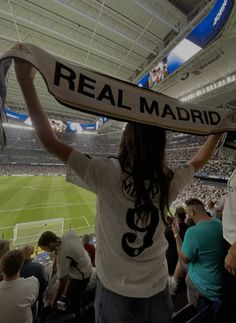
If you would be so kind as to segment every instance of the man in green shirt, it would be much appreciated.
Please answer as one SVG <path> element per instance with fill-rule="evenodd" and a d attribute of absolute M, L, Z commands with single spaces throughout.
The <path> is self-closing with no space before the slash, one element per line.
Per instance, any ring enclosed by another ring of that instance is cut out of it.
<path fill-rule="evenodd" d="M 198 302 L 199 296 L 203 296 L 210 300 L 215 300 L 220 298 L 222 294 L 223 282 L 224 264 L 225 250 L 222 229 L 222 225 L 220 221 L 209 217 L 202 202 L 195 198 L 186 201 L 186 209 L 188 217 L 195 225 L 188 229 L 185 235 L 183 243 L 180 238 L 177 225 L 173 224 L 172 230 L 173 229 L 180 261 L 188 265 L 188 273 L 186 279 L 188 299 L 188 302 L 196 306 Z"/>

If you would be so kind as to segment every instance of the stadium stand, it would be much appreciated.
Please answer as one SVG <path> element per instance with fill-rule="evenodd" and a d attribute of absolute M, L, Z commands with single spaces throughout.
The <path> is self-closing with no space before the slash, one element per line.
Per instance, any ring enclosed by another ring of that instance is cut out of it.
<path fill-rule="evenodd" d="M 0 175 L 35 174 L 61 175 L 65 174 L 64 166 L 57 158 L 53 156 L 44 149 L 33 130 L 22 127 L 6 127 L 7 144 L 3 151 L 0 152 L 1 157 L 0 162 L 1 167 L 0 171 Z M 73 134 L 61 133 L 59 135 L 62 140 L 70 144 L 82 152 L 91 156 L 103 156 L 105 157 L 117 154 L 119 147 L 120 136 L 114 137 L 107 135 L 106 136 L 95 133 L 85 134 Z M 205 137 L 169 133 L 166 158 L 168 163 L 171 167 L 176 167 L 187 162 L 194 154 L 198 150 L 200 145 L 204 142 Z M 205 177 L 214 176 L 215 178 L 228 179 L 235 167 L 236 163 L 222 159 L 221 157 L 213 156 L 207 165 L 201 170 L 200 175 Z M 10 122 L 10 124 L 13 126 L 18 124 Z"/>

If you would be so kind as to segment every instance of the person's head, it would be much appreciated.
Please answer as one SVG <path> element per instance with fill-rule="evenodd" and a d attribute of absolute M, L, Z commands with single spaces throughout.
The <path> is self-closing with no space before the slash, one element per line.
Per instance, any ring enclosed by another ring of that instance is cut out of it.
<path fill-rule="evenodd" d="M 10 241 L 8 240 L 1 239 L 0 242 L 0 260 L 4 254 L 8 251 L 9 251 L 10 245 Z"/>
<path fill-rule="evenodd" d="M 138 171 L 145 174 L 147 178 L 151 177 L 158 167 L 158 166 L 162 168 L 164 165 L 165 152 L 166 138 L 166 133 L 165 129 L 155 126 L 140 124 L 132 123 L 128 122 L 126 126 L 120 144 L 119 159 L 123 170 L 135 172 Z"/>
<path fill-rule="evenodd" d="M 208 200 L 207 203 L 207 208 L 209 209 L 213 209 L 215 204 L 212 200 Z"/>
<path fill-rule="evenodd" d="M 118 157 L 123 172 L 127 174 L 127 177 L 132 177 L 133 181 L 134 189 L 136 193 L 135 200 L 135 207 L 142 205 L 143 203 L 148 204 L 152 203 L 150 199 L 150 189 L 154 183 L 158 183 L 160 190 L 160 205 L 162 218 L 164 219 L 164 210 L 168 205 L 168 194 L 170 181 L 173 177 L 173 173 L 166 167 L 165 162 L 166 130 L 162 128 L 155 126 L 131 123 L 127 123 L 127 124 L 122 137 Z M 150 183 L 148 188 L 145 188 L 144 181 L 149 179 Z M 125 183 L 123 180 L 123 190 Z"/>
<path fill-rule="evenodd" d="M 50 231 L 45 231 L 40 237 L 38 241 L 38 246 L 45 251 L 50 252 L 55 251 L 56 248 L 60 242 L 60 238 L 54 233 Z"/>
<path fill-rule="evenodd" d="M 186 218 L 186 211 L 184 207 L 177 207 L 175 212 L 175 216 L 176 216 L 179 223 L 184 223 Z"/>
<path fill-rule="evenodd" d="M 186 213 L 189 220 L 196 224 L 198 222 L 203 219 L 208 218 L 210 218 L 207 213 L 204 206 L 203 202 L 196 198 L 190 198 L 185 202 L 186 206 Z"/>
<path fill-rule="evenodd" d="M 24 261 L 24 255 L 22 250 L 12 250 L 5 253 L 1 260 L 1 264 L 2 270 L 3 273 L 6 278 L 15 276 L 19 273 Z"/>
<path fill-rule="evenodd" d="M 88 244 L 90 241 L 90 235 L 86 234 L 82 237 L 82 241 L 83 245 Z"/>
<path fill-rule="evenodd" d="M 26 245 L 23 249 L 24 259 L 30 259 L 32 255 L 34 252 L 34 247 L 31 245 Z"/>

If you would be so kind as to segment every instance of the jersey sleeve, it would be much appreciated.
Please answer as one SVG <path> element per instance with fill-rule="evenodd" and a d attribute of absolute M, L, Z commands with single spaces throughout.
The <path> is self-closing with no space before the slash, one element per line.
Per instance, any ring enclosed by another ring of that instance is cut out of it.
<path fill-rule="evenodd" d="M 106 170 L 106 166 L 104 162 L 106 160 L 103 158 L 93 158 L 78 151 L 73 150 L 70 155 L 67 162 L 66 167 L 66 179 L 67 181 L 82 187 L 96 194 L 98 184 L 102 181 L 102 175 Z"/>
<path fill-rule="evenodd" d="M 190 185 L 192 182 L 193 181 L 194 169 L 192 165 L 193 164 L 186 164 L 184 165 L 179 167 L 175 169 L 174 170 L 174 176 L 171 182 L 170 186 L 169 195 L 169 199 L 170 203 L 174 201 L 177 197 L 179 192 L 187 185 Z"/>

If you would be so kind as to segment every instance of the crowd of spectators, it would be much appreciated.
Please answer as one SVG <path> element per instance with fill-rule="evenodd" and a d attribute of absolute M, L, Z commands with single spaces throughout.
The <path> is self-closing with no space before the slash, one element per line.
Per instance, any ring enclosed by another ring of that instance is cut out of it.
<path fill-rule="evenodd" d="M 221 178 L 228 179 L 234 170 L 236 165 L 232 162 L 222 161 L 210 161 L 201 171 L 201 173 L 207 176 L 219 177 Z"/>
<path fill-rule="evenodd" d="M 0 152 L 1 175 L 65 175 L 63 165 L 60 160 L 53 156 L 43 148 L 34 131 L 21 128 L 6 128 L 7 144 L 3 151 Z M 88 134 L 78 134 L 62 133 L 60 136 L 62 140 L 84 153 L 96 157 L 116 155 L 119 148 L 120 137 L 105 136 L 94 133 Z M 185 163 L 196 153 L 200 145 L 204 142 L 205 137 L 186 135 L 181 134 L 177 135 L 169 133 L 167 142 L 166 159 L 168 163 L 171 167 L 175 167 Z M 213 156 L 206 166 L 201 170 L 201 174 L 207 176 L 215 176 L 221 178 L 228 179 L 235 167 L 235 163 L 227 161 L 218 156 Z"/>
<path fill-rule="evenodd" d="M 226 186 L 221 185 L 217 187 L 215 183 L 210 185 L 209 182 L 203 181 L 199 179 L 194 179 L 192 185 L 187 187 L 187 188 L 180 192 L 176 200 L 174 201 L 173 206 L 175 208 L 184 205 L 185 201 L 193 197 L 197 198 L 200 200 L 207 206 L 208 201 L 211 200 L 215 202 L 219 202 L 222 199 L 226 192 Z"/>
<path fill-rule="evenodd" d="M 88 322 L 86 319 L 90 314 L 89 322 L 93 323 L 94 312 L 93 303 L 95 295 L 96 282 L 97 278 L 96 273 L 96 269 L 92 263 L 91 256 L 86 249 L 90 245 L 90 252 L 94 247 L 92 256 L 95 257 L 95 248 L 92 242 L 92 235 L 86 235 L 82 238 L 78 237 L 72 230 L 58 238 L 53 232 L 47 231 L 42 234 L 38 242 L 41 248 L 48 251 L 48 256 L 44 262 L 40 263 L 33 257 L 34 247 L 30 245 L 26 245 L 21 249 L 14 249 L 10 250 L 10 243 L 6 240 L 0 240 L 0 267 L 2 271 L 0 278 L 0 321 L 3 323 L 9 323 L 22 322 L 26 323 L 39 322 L 53 322 L 60 318 L 61 320 L 68 318 L 67 322 L 77 322 L 77 318 L 82 322 Z M 82 241 L 86 242 L 85 246 Z"/>
<path fill-rule="evenodd" d="M 29 165 L 2 165 L 0 168 L 0 175 L 9 176 L 31 176 L 36 175 L 45 176 L 43 175 L 52 176 L 61 176 L 65 175 L 65 168 L 64 166 L 42 165 L 43 164 L 35 166 Z"/>

